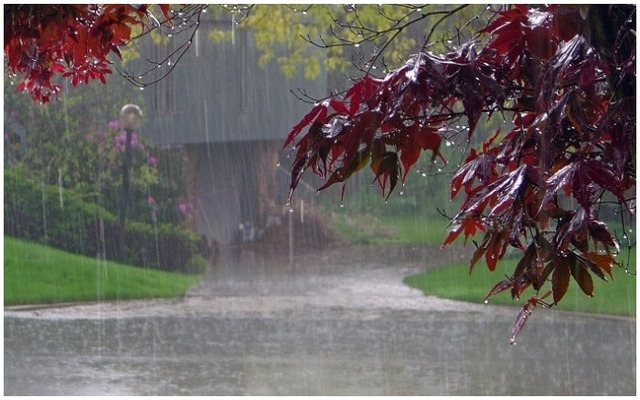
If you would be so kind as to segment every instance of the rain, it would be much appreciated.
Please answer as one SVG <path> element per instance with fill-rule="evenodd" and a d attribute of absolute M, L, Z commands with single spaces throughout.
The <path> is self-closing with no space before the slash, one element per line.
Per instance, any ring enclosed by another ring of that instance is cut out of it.
<path fill-rule="evenodd" d="M 584 308 L 589 300 L 574 281 L 564 300 L 570 308 L 539 307 L 526 315 L 526 326 L 515 341 L 510 332 L 525 298 L 508 302 L 483 299 L 495 283 L 505 278 L 502 268 L 490 273 L 481 260 L 470 275 L 469 262 L 478 244 L 471 239 L 442 247 L 450 217 L 457 212 L 461 199 L 451 200 L 449 182 L 472 147 L 481 145 L 481 139 L 467 140 L 469 126 L 459 124 L 439 129 L 449 161 L 446 165 L 426 152 L 387 201 L 368 167 L 326 190 L 317 191 L 325 182 L 307 170 L 288 202 L 295 147 L 283 147 L 288 132 L 326 95 L 339 92 L 364 71 L 388 71 L 394 61 L 370 56 L 385 47 L 355 37 L 342 55 L 348 72 L 328 69 L 329 52 L 320 45 L 328 38 L 291 36 L 303 42 L 306 54 L 289 43 L 278 43 L 267 53 L 252 29 L 242 25 L 258 10 L 222 5 L 202 9 L 189 5 L 174 26 L 158 25 L 159 33 L 140 38 L 134 48 L 123 48 L 123 60 L 105 84 L 63 85 L 59 99 L 42 106 L 14 88 L 17 78 L 5 71 L 4 133 L 5 287 L 4 328 L 4 395 L 256 395 L 463 395 L 636 395 L 635 216 L 608 204 L 600 212 L 621 245 L 613 280 L 596 282 L 595 299 L 605 285 L 618 285 L 623 311 L 611 312 Z M 45 265 L 36 275 L 47 276 L 66 259 L 48 248 L 84 256 L 86 271 L 76 268 L 60 275 L 48 289 L 27 284 L 34 279 L 23 265 Z M 350 120 L 337 118 L 319 129 L 332 141 L 348 127 Z M 308 22 L 315 9 L 268 5 Z M 510 124 L 496 111 L 496 118 L 479 120 L 476 131 Z M 176 296 L 156 292 L 160 282 L 185 286 Z M 446 284 L 452 285 L 444 295 L 418 289 L 420 278 L 431 288 Z M 75 285 L 88 274 L 95 280 L 87 290 Z M 504 260 L 515 265 L 519 256 L 514 249 Z M 469 288 L 477 281 L 486 282 L 478 295 Z M 50 298 L 35 297 L 38 290 L 53 292 Z M 342 11 L 352 15 L 361 5 L 350 5 Z"/>

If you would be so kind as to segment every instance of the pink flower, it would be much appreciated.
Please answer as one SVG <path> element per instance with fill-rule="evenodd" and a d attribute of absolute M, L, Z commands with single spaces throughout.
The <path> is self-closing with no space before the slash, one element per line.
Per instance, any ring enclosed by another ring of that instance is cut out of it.
<path fill-rule="evenodd" d="M 187 202 L 183 203 L 181 201 L 178 206 L 179 211 L 186 216 L 191 216 L 191 215 L 193 211 L 193 205 L 191 202 Z"/>
<path fill-rule="evenodd" d="M 126 132 L 124 131 L 118 135 L 114 137 L 114 145 L 117 151 L 124 151 L 126 142 Z M 138 148 L 144 151 L 144 144 L 138 141 L 138 137 L 135 133 L 131 133 L 131 140 L 130 144 L 131 148 Z"/>
<path fill-rule="evenodd" d="M 120 128 L 120 124 L 118 120 L 113 120 L 108 123 L 108 127 L 115 130 Z"/>

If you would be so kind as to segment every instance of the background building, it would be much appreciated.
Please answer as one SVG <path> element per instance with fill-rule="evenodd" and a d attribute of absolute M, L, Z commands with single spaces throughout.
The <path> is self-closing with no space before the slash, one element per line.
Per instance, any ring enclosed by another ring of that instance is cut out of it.
<path fill-rule="evenodd" d="M 289 80 L 280 71 L 275 62 L 263 67 L 258 66 L 259 53 L 249 31 L 236 29 L 230 21 L 215 21 L 207 14 L 193 40 L 191 47 L 168 76 L 157 83 L 143 89 L 146 102 L 145 120 L 141 133 L 152 140 L 154 145 L 180 152 L 186 160 L 186 170 L 182 172 L 182 182 L 193 205 L 192 228 L 213 242 L 228 244 L 251 239 L 264 227 L 281 219 L 285 205 L 289 176 L 286 158 L 287 151 L 281 151 L 283 142 L 291 128 L 311 107 L 297 98 L 290 92 L 299 89 L 322 96 L 327 93 L 326 73 L 314 81 L 297 78 Z M 165 45 L 155 44 L 148 38 L 140 51 L 142 59 L 162 60 L 187 40 L 176 38 Z M 214 42 L 207 36 L 212 27 L 233 29 L 230 41 Z M 278 162 L 284 156 L 282 167 Z"/>

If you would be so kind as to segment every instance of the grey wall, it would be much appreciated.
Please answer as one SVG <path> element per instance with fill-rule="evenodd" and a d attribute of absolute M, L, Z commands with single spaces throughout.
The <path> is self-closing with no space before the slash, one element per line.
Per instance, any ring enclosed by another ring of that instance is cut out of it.
<path fill-rule="evenodd" d="M 204 21 L 191 47 L 169 76 L 159 83 L 145 88 L 144 94 L 147 105 L 144 133 L 158 145 L 274 139 L 283 140 L 293 125 L 309 111 L 310 105 L 299 101 L 290 90 L 305 89 L 308 93 L 320 96 L 326 95 L 326 74 L 314 81 L 305 80 L 301 77 L 289 80 L 282 74 L 275 63 L 270 63 L 263 68 L 258 65 L 260 54 L 254 45 L 250 34 L 245 30 L 234 29 L 233 41 L 213 42 L 207 36 L 212 27 L 230 28 L 230 21 Z M 160 59 L 187 39 L 175 36 L 169 46 L 148 45 L 142 48 L 143 59 L 148 53 L 152 59 Z M 167 67 L 163 65 L 158 72 Z"/>

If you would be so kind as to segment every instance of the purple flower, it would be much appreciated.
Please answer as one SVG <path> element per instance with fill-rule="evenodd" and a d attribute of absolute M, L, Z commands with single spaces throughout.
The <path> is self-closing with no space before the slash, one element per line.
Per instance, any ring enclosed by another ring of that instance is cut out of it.
<path fill-rule="evenodd" d="M 157 204 L 157 203 L 154 197 L 150 196 L 148 196 L 147 201 L 149 205 L 153 206 Z"/>
<path fill-rule="evenodd" d="M 121 132 L 120 134 L 114 137 L 114 146 L 116 150 L 122 152 L 125 148 L 126 134 L 125 132 Z"/>
<path fill-rule="evenodd" d="M 122 131 L 120 134 L 114 137 L 114 146 L 117 151 L 124 151 L 126 142 L 126 132 Z M 131 140 L 130 144 L 131 148 L 138 148 L 144 151 L 144 144 L 138 141 L 138 137 L 135 133 L 131 133 Z"/>
<path fill-rule="evenodd" d="M 186 216 L 191 216 L 191 215 L 193 211 L 193 206 L 192 202 L 188 201 L 190 202 L 180 203 L 179 202 L 178 208 L 180 212 Z"/>
<path fill-rule="evenodd" d="M 118 120 L 113 120 L 108 123 L 108 127 L 115 130 L 120 128 L 120 124 Z"/>
<path fill-rule="evenodd" d="M 151 166 L 156 166 L 158 162 L 158 159 L 156 157 L 150 156 L 148 158 L 148 164 Z"/>

